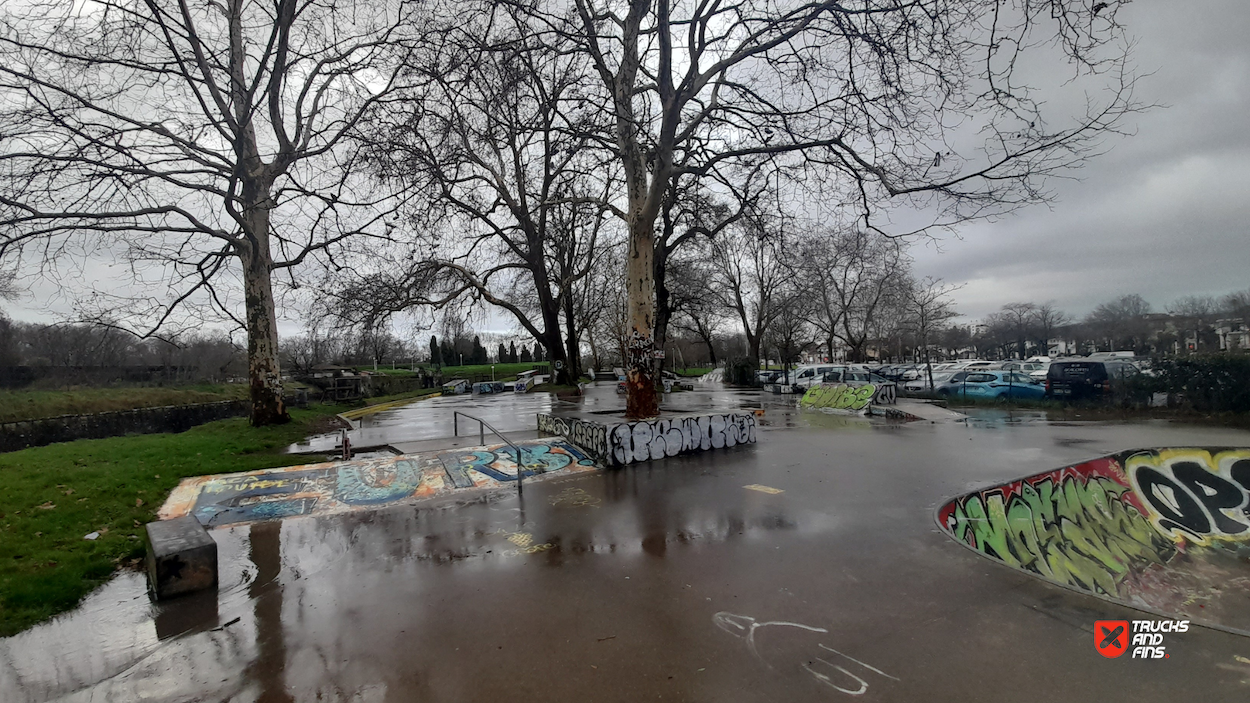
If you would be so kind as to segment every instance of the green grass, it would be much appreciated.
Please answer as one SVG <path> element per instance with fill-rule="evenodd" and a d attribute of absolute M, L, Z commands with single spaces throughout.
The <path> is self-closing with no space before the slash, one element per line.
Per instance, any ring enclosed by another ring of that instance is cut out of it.
<path fill-rule="evenodd" d="M 94 413 L 171 405 L 212 402 L 247 398 L 249 388 L 244 384 L 206 384 L 181 387 L 129 387 L 73 388 L 66 390 L 34 390 L 0 391 L 0 423 L 51 417 L 62 415 Z"/>
<path fill-rule="evenodd" d="M 531 393 L 540 392 L 546 392 L 558 394 L 567 394 L 580 393 L 580 387 L 574 384 L 555 384 L 545 383 L 532 386 L 527 392 Z"/>
<path fill-rule="evenodd" d="M 168 493 L 183 477 L 285 466 L 308 462 L 306 457 L 278 454 L 284 446 L 325 429 L 329 416 L 346 408 L 339 406 L 322 406 L 306 410 L 292 410 L 293 422 L 277 427 L 251 428 L 243 417 L 205 424 L 180 434 L 153 434 L 71 442 L 0 454 L 0 473 L 5 483 L 0 495 L 0 636 L 10 635 L 75 606 L 81 598 L 110 577 L 117 568 L 144 555 L 143 525 L 153 519 Z M 102 535 L 95 542 L 82 539 L 94 530 Z"/>
<path fill-rule="evenodd" d="M 466 377 L 474 375 L 483 375 L 488 376 L 492 373 L 491 365 L 482 365 L 446 366 L 442 367 L 442 374 L 445 381 L 461 377 Z M 513 380 L 521 372 L 531 370 L 535 364 L 531 363 L 507 363 L 494 365 L 496 381 Z"/>
<path fill-rule="evenodd" d="M 672 369 L 673 373 L 679 376 L 688 377 L 696 377 L 703 376 L 715 369 L 712 367 L 692 367 L 685 369 Z"/>

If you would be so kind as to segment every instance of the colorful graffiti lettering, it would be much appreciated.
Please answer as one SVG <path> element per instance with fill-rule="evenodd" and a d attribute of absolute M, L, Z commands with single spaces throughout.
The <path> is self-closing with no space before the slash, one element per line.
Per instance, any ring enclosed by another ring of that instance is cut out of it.
<path fill-rule="evenodd" d="M 203 525 L 214 526 L 303 515 L 334 513 L 362 507 L 390 505 L 455 489 L 496 485 L 516 479 L 516 452 L 504 444 L 455 453 L 447 461 L 437 454 L 374 458 L 221 476 L 203 476 L 184 479 L 169 497 L 159 513 L 162 520 L 193 514 Z M 587 471 L 595 464 L 585 453 L 561 439 L 519 442 L 529 474 L 562 471 Z"/>
<path fill-rule="evenodd" d="M 952 536 L 991 558 L 1069 586 L 1097 593 L 1119 596 L 1119 584 L 1131 570 L 1166 561 L 1174 554 L 1175 545 L 1151 526 L 1131 489 L 1124 483 L 1119 463 L 1113 458 L 1104 458 L 971 494 L 945 505 L 940 514 L 940 523 Z"/>
<path fill-rule="evenodd" d="M 945 503 L 938 511 L 938 522 L 946 533 L 983 555 L 1020 570 L 1069 587 L 1135 607 L 1145 607 L 1187 618 L 1250 632 L 1243 605 L 1247 581 L 1243 552 L 1250 537 L 1250 448 L 1159 448 L 1131 450 L 978 491 Z"/>
<path fill-rule="evenodd" d="M 507 445 L 499 447 L 439 454 L 439 458 L 456 487 L 469 487 L 474 483 L 467 472 L 473 470 L 499 481 L 517 481 L 518 467 L 517 452 Z M 595 463 L 576 448 L 565 443 L 555 447 L 544 444 L 529 445 L 521 448 L 520 464 L 524 465 L 524 473 L 526 477 L 558 470 L 575 463 L 590 467 Z"/>
<path fill-rule="evenodd" d="M 1235 541 L 1250 540 L 1250 450 L 1161 449 L 1134 453 L 1127 457 L 1125 466 L 1133 488 L 1142 498 L 1152 524 L 1162 533 L 1174 539 L 1185 538 L 1202 546 L 1217 541 Z"/>
<path fill-rule="evenodd" d="M 843 384 L 821 384 L 808 389 L 800 401 L 802 405 L 815 408 L 824 408 L 846 410 L 862 410 L 872 401 L 877 391 L 877 386 L 870 384 L 854 387 Z"/>
<path fill-rule="evenodd" d="M 391 502 L 412 495 L 420 485 L 422 475 L 415 461 L 404 459 L 385 467 L 345 466 L 339 469 L 334 491 L 334 498 L 350 505 L 373 505 Z"/>

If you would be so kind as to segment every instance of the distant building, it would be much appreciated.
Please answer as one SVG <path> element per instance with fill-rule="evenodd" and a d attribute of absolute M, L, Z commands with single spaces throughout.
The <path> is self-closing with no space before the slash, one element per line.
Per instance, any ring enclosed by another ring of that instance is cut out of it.
<path fill-rule="evenodd" d="M 1240 350 L 1250 349 L 1250 331 L 1243 318 L 1216 319 L 1215 326 L 1215 331 L 1221 351 Z"/>

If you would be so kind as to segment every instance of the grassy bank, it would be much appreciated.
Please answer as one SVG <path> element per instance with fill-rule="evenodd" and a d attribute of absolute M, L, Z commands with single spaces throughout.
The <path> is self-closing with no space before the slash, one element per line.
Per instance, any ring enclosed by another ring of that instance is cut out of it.
<path fill-rule="evenodd" d="M 82 414 L 126 410 L 137 408 L 212 402 L 247 398 L 248 388 L 243 384 L 206 384 L 181 387 L 113 387 L 73 388 L 66 390 L 34 390 L 0 391 L 0 423 L 73 414 Z"/>
<path fill-rule="evenodd" d="M 308 458 L 279 454 L 284 447 L 308 435 L 329 430 L 342 406 L 319 406 L 309 410 L 292 410 L 293 422 L 279 427 L 251 428 L 242 417 L 202 425 L 180 434 L 156 434 L 71 442 L 0 454 L 0 473 L 5 483 L 0 495 L 0 636 L 8 635 L 72 607 L 121 566 L 144 555 L 143 524 L 152 520 L 167 494 L 183 477 L 293 465 L 306 462 Z M 83 538 L 94 531 L 101 535 L 92 542 Z"/>

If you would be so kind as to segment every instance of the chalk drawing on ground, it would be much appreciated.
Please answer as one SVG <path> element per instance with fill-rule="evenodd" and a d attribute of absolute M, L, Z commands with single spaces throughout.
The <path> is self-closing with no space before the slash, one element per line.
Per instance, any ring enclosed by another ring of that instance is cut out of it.
<path fill-rule="evenodd" d="M 769 668 L 798 668 L 823 686 L 843 694 L 856 696 L 865 694 L 870 688 L 869 678 L 875 679 L 873 674 L 898 683 L 900 679 L 826 644 L 831 635 L 828 629 L 786 621 L 759 622 L 755 618 L 721 611 L 712 616 L 712 621 L 719 629 L 744 640 L 746 647 L 757 660 Z M 759 643 L 759 633 L 770 630 L 775 631 L 787 631 L 805 634 L 799 650 L 802 660 L 797 662 L 779 661 L 764 650 L 767 646 Z"/>

